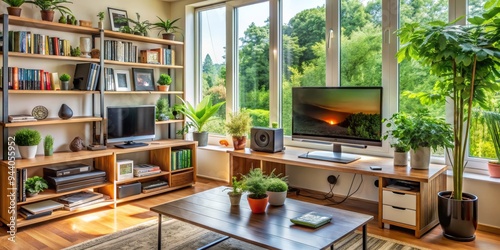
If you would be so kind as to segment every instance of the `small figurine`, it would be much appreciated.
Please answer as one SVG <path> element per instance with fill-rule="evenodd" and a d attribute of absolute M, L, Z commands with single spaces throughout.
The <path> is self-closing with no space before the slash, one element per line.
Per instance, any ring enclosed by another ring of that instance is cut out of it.
<path fill-rule="evenodd" d="M 224 139 L 223 139 L 219 141 L 219 144 L 223 146 L 228 147 L 229 145 L 228 141 Z"/>

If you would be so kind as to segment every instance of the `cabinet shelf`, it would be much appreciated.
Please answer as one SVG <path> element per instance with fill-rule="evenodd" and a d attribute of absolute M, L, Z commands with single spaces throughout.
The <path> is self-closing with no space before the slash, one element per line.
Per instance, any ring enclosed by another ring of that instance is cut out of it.
<path fill-rule="evenodd" d="M 171 65 L 155 64 L 141 63 L 125 62 L 110 60 L 104 60 L 104 63 L 107 65 L 118 65 L 131 67 L 135 67 L 154 68 L 175 69 L 183 69 L 184 67 L 180 65 Z"/>
<path fill-rule="evenodd" d="M 89 91 L 69 90 L 56 90 L 58 91 L 52 90 L 8 90 L 9 94 L 34 94 L 38 95 L 42 94 L 55 95 L 78 95 L 95 94 L 99 94 L 99 91 Z"/>
<path fill-rule="evenodd" d="M 181 46 L 185 43 L 177 41 L 155 38 L 147 37 L 136 35 L 118 32 L 116 32 L 108 30 L 104 30 L 104 36 L 107 38 L 112 38 L 121 39 L 139 42 L 149 43 L 163 45 L 172 45 Z"/>
<path fill-rule="evenodd" d="M 165 94 L 180 95 L 184 93 L 183 91 L 105 91 L 104 94 L 117 95 L 130 95 L 145 94 L 149 95 L 150 94 Z"/>
<path fill-rule="evenodd" d="M 84 190 L 103 187 L 109 185 L 113 185 L 113 183 L 109 182 L 108 182 L 101 184 L 81 189 L 64 192 L 56 193 L 54 189 L 47 189 L 42 192 L 40 192 L 37 196 L 31 197 L 27 197 L 25 202 L 18 202 L 17 205 L 23 205 L 31 203 L 48 199 L 51 199 L 59 197 L 65 195 L 78 192 Z"/>
<path fill-rule="evenodd" d="M 193 170 L 193 167 L 188 167 L 190 168 L 185 168 L 176 170 L 172 170 L 171 173 L 173 174 L 177 173 L 190 171 Z"/>
<path fill-rule="evenodd" d="M 156 121 L 156 125 L 167 124 L 177 123 L 181 123 L 185 121 L 182 120 L 169 120 L 165 121 Z"/>
<path fill-rule="evenodd" d="M 5 123 L 2 123 L 3 126 L 8 128 L 15 127 L 38 126 L 43 125 L 52 125 L 56 124 L 58 125 L 63 124 L 78 123 L 95 122 L 99 122 L 103 120 L 101 117 L 85 116 L 76 116 L 78 117 L 73 117 L 70 119 L 65 120 L 58 118 L 49 118 L 42 120 L 30 122 Z"/>
<path fill-rule="evenodd" d="M 22 17 L 8 16 L 9 24 L 14 25 L 34 28 L 41 29 L 58 31 L 75 33 L 92 35 L 95 34 L 99 34 L 99 29 L 74 25 L 65 24 L 54 22 L 50 22 L 39 20 Z M 2 16 L 3 19 L 3 15 Z"/>
<path fill-rule="evenodd" d="M 103 157 L 110 156 L 114 153 L 110 150 L 94 151 L 83 150 L 78 152 L 61 152 L 55 153 L 51 156 L 47 156 L 39 155 L 32 159 L 16 159 L 15 166 L 17 169 L 38 167 L 48 165 L 72 162 Z M 8 161 L 3 161 L 3 166 L 8 166 Z"/>
<path fill-rule="evenodd" d="M 132 200 L 138 199 L 154 195 L 167 192 L 184 187 L 190 186 L 193 184 L 187 184 L 187 185 L 172 187 L 168 187 L 164 189 L 159 190 L 150 192 L 148 193 L 142 193 L 124 198 L 119 199 L 118 198 L 116 202 L 119 203 L 126 202 Z"/>
<path fill-rule="evenodd" d="M 10 57 L 28 58 L 31 59 L 42 59 L 47 60 L 45 59 L 56 60 L 68 61 L 85 62 L 90 62 L 99 63 L 99 59 L 95 58 L 91 58 L 75 57 L 68 56 L 48 55 L 37 54 L 27 53 L 13 52 L 9 52 L 8 55 Z M 4 53 L 0 53 L 0 55 L 2 54 Z"/>
<path fill-rule="evenodd" d="M 134 182 L 140 180 L 142 180 L 157 177 L 164 176 L 169 174 L 169 172 L 165 171 L 161 171 L 161 172 L 157 174 L 151 175 L 140 177 L 136 177 L 124 180 L 114 182 L 117 184 L 121 184 L 125 183 Z"/>

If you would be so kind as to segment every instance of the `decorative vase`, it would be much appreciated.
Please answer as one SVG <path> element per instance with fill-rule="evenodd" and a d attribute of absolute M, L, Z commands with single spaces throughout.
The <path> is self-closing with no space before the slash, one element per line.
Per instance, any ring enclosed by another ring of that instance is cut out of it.
<path fill-rule="evenodd" d="M 264 198 L 260 199 L 254 199 L 247 196 L 247 199 L 252 213 L 264 213 L 266 210 L 269 199 L 268 195 Z"/>
<path fill-rule="evenodd" d="M 69 90 L 69 81 L 61 81 L 61 90 Z"/>
<path fill-rule="evenodd" d="M 18 146 L 20 154 L 23 159 L 30 159 L 35 158 L 37 150 L 37 145 L 32 145 L 34 146 Z"/>
<path fill-rule="evenodd" d="M 169 85 L 158 85 L 158 91 L 165 91 L 165 92 L 169 90 Z"/>
<path fill-rule="evenodd" d="M 41 10 L 41 17 L 43 21 L 47 21 L 52 22 L 54 17 L 54 11 L 52 10 Z"/>
<path fill-rule="evenodd" d="M 194 141 L 198 141 L 198 146 L 200 147 L 207 146 L 208 142 L 208 132 L 204 131 L 205 132 L 193 132 L 193 139 Z"/>
<path fill-rule="evenodd" d="M 410 150 L 410 164 L 411 168 L 416 169 L 421 169 L 425 170 L 429 168 L 430 158 L 430 148 L 428 147 L 420 147 L 415 150 Z"/>
<path fill-rule="evenodd" d="M 83 139 L 79 137 L 75 137 L 70 144 L 70 146 L 69 146 L 71 151 L 76 152 L 83 150 L 85 146 L 83 142 Z"/>
<path fill-rule="evenodd" d="M 287 195 L 287 191 L 279 192 L 274 192 L 268 191 L 266 192 L 269 198 L 269 204 L 273 206 L 280 206 L 284 205 Z"/>
<path fill-rule="evenodd" d="M 241 150 L 245 149 L 246 143 L 246 136 L 240 136 L 242 137 L 234 136 L 232 137 L 234 149 L 237 150 Z"/>
<path fill-rule="evenodd" d="M 63 103 L 58 113 L 58 116 L 62 119 L 69 119 L 73 116 L 73 112 L 70 107 Z"/>
<path fill-rule="evenodd" d="M 235 194 L 232 192 L 228 192 L 228 195 L 230 200 L 231 206 L 238 206 L 240 203 L 241 198 L 242 194 L 241 193 L 237 194 Z"/>
<path fill-rule="evenodd" d="M 451 191 L 443 191 L 438 193 L 438 215 L 440 224 L 443 231 L 443 234 L 446 238 L 458 241 L 471 241 L 475 239 L 475 233 L 478 223 L 478 197 L 472 194 L 462 193 L 463 199 L 461 200 L 456 200 L 451 197 Z"/>
<path fill-rule="evenodd" d="M 162 38 L 166 40 L 175 40 L 175 35 L 172 33 L 164 33 L 163 35 L 162 33 Z"/>
<path fill-rule="evenodd" d="M 394 151 L 394 166 L 401 166 L 406 167 L 408 162 L 408 152 L 398 152 Z"/>
<path fill-rule="evenodd" d="M 18 16 L 18 18 L 21 14 L 22 8 L 18 7 L 7 7 L 8 14 L 14 16 Z"/>
<path fill-rule="evenodd" d="M 81 53 L 80 57 L 87 58 L 91 58 L 90 54 L 91 50 L 91 38 L 87 37 L 80 37 L 80 47 Z"/>

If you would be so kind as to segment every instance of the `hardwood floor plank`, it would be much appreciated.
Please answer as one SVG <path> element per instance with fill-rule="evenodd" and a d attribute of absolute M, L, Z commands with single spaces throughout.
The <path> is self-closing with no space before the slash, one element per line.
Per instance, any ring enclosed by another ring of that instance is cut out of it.
<path fill-rule="evenodd" d="M 154 206 L 222 185 L 227 185 L 227 183 L 202 178 L 198 178 L 196 185 L 190 188 L 186 188 L 163 194 L 121 204 L 115 209 L 106 207 L 93 210 L 58 219 L 21 228 L 16 236 L 16 243 L 9 242 L 5 226 L 0 229 L 0 250 L 24 249 L 59 249 L 83 242 L 93 238 L 112 233 L 144 222 L 157 219 L 157 214 L 148 210 Z M 500 249 L 500 235 L 483 231 L 477 231 L 477 239 L 472 242 L 458 242 L 446 239 L 442 235 L 442 230 L 438 225 L 420 239 L 415 238 L 412 230 L 394 227 L 390 230 L 379 228 L 377 218 L 368 224 L 368 233 L 385 237 L 426 248 L 450 250 L 463 249 Z M 348 199 L 345 203 L 331 207 L 370 214 L 376 216 L 378 207 L 377 203 Z M 320 204 L 330 204 L 326 199 L 322 201 L 307 197 L 303 195 L 313 195 L 305 191 L 299 194 L 289 193 L 289 198 Z"/>

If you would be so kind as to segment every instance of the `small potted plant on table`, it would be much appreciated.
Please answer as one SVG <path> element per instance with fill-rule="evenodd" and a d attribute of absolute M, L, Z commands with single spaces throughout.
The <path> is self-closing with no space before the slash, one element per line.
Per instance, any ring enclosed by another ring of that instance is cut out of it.
<path fill-rule="evenodd" d="M 28 197 L 32 197 L 38 195 L 38 193 L 48 188 L 48 184 L 46 180 L 41 177 L 37 176 L 32 176 L 34 177 L 27 178 L 25 182 L 25 187 L 26 193 Z"/>
<path fill-rule="evenodd" d="M 29 159 L 36 157 L 37 147 L 41 140 L 41 136 L 39 132 L 38 131 L 26 128 L 22 128 L 15 133 L 15 142 L 19 149 L 22 158 Z"/>
<path fill-rule="evenodd" d="M 383 140 L 390 140 L 390 145 L 394 150 L 394 166 L 407 166 L 408 158 L 408 152 L 410 148 L 407 141 L 404 141 L 409 138 L 405 135 L 407 134 L 407 129 L 412 129 L 410 122 L 406 114 L 400 113 L 395 113 L 391 118 L 387 119 L 383 119 L 383 122 L 386 123 L 387 130 L 383 137 L 382 136 Z"/>
<path fill-rule="evenodd" d="M 249 113 L 245 109 L 239 112 L 234 114 L 229 114 L 229 118 L 225 125 L 226 131 L 232 136 L 234 149 L 237 150 L 241 150 L 245 148 L 246 144 L 246 138 L 251 128 L 252 124 L 252 120 Z"/>
<path fill-rule="evenodd" d="M 248 202 L 251 209 L 253 213 L 265 213 L 266 209 L 269 200 L 269 196 L 266 194 L 267 188 L 267 177 L 260 168 L 255 168 L 248 171 L 250 172 L 243 176 L 243 180 L 245 184 L 246 190 L 250 192 L 247 197 Z"/>
<path fill-rule="evenodd" d="M 280 177 L 280 175 L 274 175 L 274 169 L 272 173 L 271 173 L 267 179 L 267 192 L 266 192 L 269 197 L 269 204 L 273 206 L 280 206 L 284 205 L 287 195 L 288 189 L 288 185 L 286 181 L 287 177 Z"/>
<path fill-rule="evenodd" d="M 238 206 L 240 202 L 242 194 L 245 190 L 245 185 L 244 181 L 238 181 L 237 177 L 233 176 L 231 185 L 232 187 L 224 189 L 225 190 L 232 190 L 227 193 L 229 197 L 231 205 L 234 206 Z"/>
<path fill-rule="evenodd" d="M 169 89 L 169 87 L 172 81 L 171 77 L 168 74 L 162 73 L 159 78 L 157 82 L 158 84 L 158 90 L 161 91 L 168 91 Z"/>

